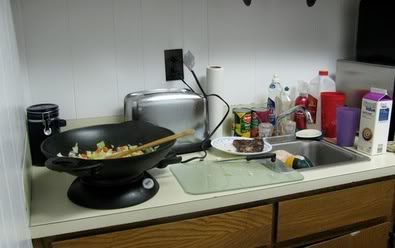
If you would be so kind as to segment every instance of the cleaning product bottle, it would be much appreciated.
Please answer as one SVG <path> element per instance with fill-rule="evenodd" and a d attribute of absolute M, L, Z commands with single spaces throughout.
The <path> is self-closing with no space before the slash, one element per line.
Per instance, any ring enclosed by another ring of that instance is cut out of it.
<path fill-rule="evenodd" d="M 308 105 L 308 83 L 304 81 L 299 81 L 298 84 L 299 84 L 298 87 L 299 95 L 295 100 L 295 106 L 300 105 L 305 106 L 307 109 Z M 306 129 L 307 127 L 306 118 L 303 112 L 303 111 L 300 110 L 295 113 L 294 121 L 296 122 L 296 129 L 299 130 Z"/>
<path fill-rule="evenodd" d="M 281 100 L 281 105 L 280 109 L 281 109 L 280 113 L 282 113 L 288 110 L 292 107 L 292 102 L 290 96 L 290 91 L 289 87 L 286 86 L 283 91 L 282 91 L 280 96 Z M 290 119 L 289 115 L 287 118 Z"/>
<path fill-rule="evenodd" d="M 286 162 L 285 160 L 285 165 L 294 169 L 301 169 L 313 167 L 313 165 L 311 161 L 308 158 L 301 155 L 295 155 L 287 158 Z"/>
<path fill-rule="evenodd" d="M 278 105 L 280 101 L 281 101 L 280 96 L 282 89 L 279 78 L 277 74 L 274 74 L 273 77 L 271 84 L 269 85 L 268 94 L 267 107 L 269 111 L 269 121 L 274 127 L 276 119 L 276 115 L 280 110 L 277 105 Z"/>
<path fill-rule="evenodd" d="M 287 167 L 295 169 L 299 169 L 313 167 L 313 163 L 307 157 L 300 155 L 295 155 L 288 152 L 284 150 L 277 150 L 273 152 L 276 154 L 276 158 L 283 162 Z"/>
<path fill-rule="evenodd" d="M 336 84 L 329 76 L 328 70 L 320 70 L 319 75 L 315 77 L 311 80 L 309 84 L 308 95 L 308 109 L 313 119 L 314 124 L 313 124 L 308 128 L 312 128 L 316 129 L 321 130 L 321 107 L 320 92 L 336 92 Z"/>
<path fill-rule="evenodd" d="M 290 92 L 289 87 L 286 86 L 282 91 L 280 94 L 280 99 L 278 107 L 276 110 L 280 110 L 275 112 L 277 112 L 277 116 L 281 113 L 283 113 L 289 110 L 292 106 L 292 102 L 290 96 Z M 280 133 L 282 134 L 286 133 L 285 130 L 285 124 L 286 122 L 291 120 L 292 118 L 292 116 L 291 115 L 287 115 L 287 116 L 281 119 L 279 124 L 278 122 L 277 124 L 280 129 Z"/>

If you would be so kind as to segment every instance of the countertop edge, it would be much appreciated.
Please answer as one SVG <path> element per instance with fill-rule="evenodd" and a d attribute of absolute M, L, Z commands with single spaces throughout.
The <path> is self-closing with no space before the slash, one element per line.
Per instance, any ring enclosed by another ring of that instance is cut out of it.
<path fill-rule="evenodd" d="M 32 239 L 47 237 L 64 234 L 95 229 L 139 222 L 192 213 L 207 210 L 221 208 L 245 203 L 268 200 L 279 197 L 321 189 L 336 186 L 373 179 L 377 179 L 388 176 L 395 175 L 395 166 L 388 166 L 364 171 L 306 181 L 302 181 L 275 185 L 272 187 L 261 189 L 251 189 L 245 192 L 216 196 L 209 198 L 155 207 L 105 215 L 55 223 L 51 223 L 32 226 L 30 228 Z"/>

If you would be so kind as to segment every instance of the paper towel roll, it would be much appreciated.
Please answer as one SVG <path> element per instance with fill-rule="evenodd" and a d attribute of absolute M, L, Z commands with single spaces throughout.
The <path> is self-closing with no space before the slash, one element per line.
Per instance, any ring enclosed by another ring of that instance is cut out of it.
<path fill-rule="evenodd" d="M 223 98 L 225 85 L 224 84 L 224 68 L 220 66 L 208 66 L 206 70 L 206 80 L 207 84 L 206 88 L 207 88 L 206 92 L 209 94 L 217 94 Z M 223 117 L 225 113 L 225 106 L 223 102 L 219 99 L 215 97 L 211 97 L 208 99 L 209 121 L 209 129 L 211 133 L 219 123 Z M 223 136 L 223 126 L 222 124 L 211 138 L 215 138 Z"/>

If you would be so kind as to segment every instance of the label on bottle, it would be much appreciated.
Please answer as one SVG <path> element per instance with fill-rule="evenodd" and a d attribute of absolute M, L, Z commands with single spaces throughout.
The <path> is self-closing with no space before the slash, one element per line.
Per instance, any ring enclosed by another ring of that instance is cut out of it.
<path fill-rule="evenodd" d="M 269 96 L 267 104 L 268 111 L 269 110 L 268 120 L 274 127 L 275 123 L 275 111 L 276 105 L 274 99 L 271 99 Z"/>
<path fill-rule="evenodd" d="M 310 113 L 314 124 L 316 123 L 317 111 L 317 106 L 318 102 L 317 98 L 316 98 L 309 94 L 308 97 L 308 99 L 307 108 Z"/>

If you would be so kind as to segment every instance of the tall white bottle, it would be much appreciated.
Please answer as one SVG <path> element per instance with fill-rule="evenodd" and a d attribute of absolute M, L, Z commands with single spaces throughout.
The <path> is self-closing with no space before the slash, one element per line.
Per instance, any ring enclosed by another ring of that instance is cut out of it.
<path fill-rule="evenodd" d="M 328 70 L 320 70 L 318 75 L 311 80 L 309 84 L 308 93 L 308 109 L 311 114 L 313 118 L 314 124 L 308 125 L 308 128 L 312 128 L 316 129 L 321 130 L 321 98 L 320 96 L 321 92 L 336 92 L 336 84 L 329 76 Z"/>
<path fill-rule="evenodd" d="M 268 94 L 267 107 L 270 111 L 269 118 L 269 122 L 275 125 L 275 123 L 276 117 L 281 110 L 278 105 L 281 101 L 281 96 L 282 88 L 280 82 L 280 80 L 277 74 L 274 74 L 272 80 L 271 84 L 269 85 Z"/>

